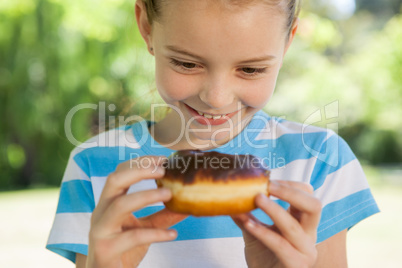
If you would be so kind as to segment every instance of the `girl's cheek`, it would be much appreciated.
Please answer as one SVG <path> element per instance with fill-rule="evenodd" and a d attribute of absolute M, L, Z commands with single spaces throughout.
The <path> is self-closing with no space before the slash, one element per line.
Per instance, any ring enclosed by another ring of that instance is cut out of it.
<path fill-rule="evenodd" d="M 255 108 L 263 108 L 267 102 L 268 102 L 272 95 L 275 87 L 275 81 L 269 80 L 270 81 L 264 80 L 261 81 L 247 86 L 248 85 L 243 86 L 246 87 L 240 91 L 243 93 L 239 96 L 242 102 L 247 106 L 249 106 Z"/>
<path fill-rule="evenodd" d="M 166 101 L 178 101 L 186 99 L 190 97 L 196 93 L 194 82 L 190 78 L 191 76 L 182 75 L 170 69 L 166 69 L 164 70 L 159 70 L 159 72 L 156 72 L 156 85 L 158 90 L 162 97 Z"/>

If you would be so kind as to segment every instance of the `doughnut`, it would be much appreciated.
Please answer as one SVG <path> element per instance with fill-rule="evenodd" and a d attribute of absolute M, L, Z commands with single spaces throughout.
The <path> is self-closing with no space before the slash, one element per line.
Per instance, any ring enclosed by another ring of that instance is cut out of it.
<path fill-rule="evenodd" d="M 167 209 L 175 212 L 197 216 L 231 215 L 248 212 L 256 208 L 254 200 L 257 194 L 262 193 L 268 196 L 269 176 L 269 170 L 263 166 L 261 160 L 257 157 L 249 154 L 243 155 L 235 155 L 223 154 L 215 151 L 205 152 L 198 150 L 181 150 L 172 154 L 164 164 L 165 170 L 165 176 L 156 181 L 158 186 L 170 189 L 172 193 L 172 199 L 164 203 Z"/>

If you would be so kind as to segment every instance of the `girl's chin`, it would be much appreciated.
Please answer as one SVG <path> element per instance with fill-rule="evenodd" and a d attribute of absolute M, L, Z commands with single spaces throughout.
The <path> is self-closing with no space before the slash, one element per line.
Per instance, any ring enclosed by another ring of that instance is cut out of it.
<path fill-rule="evenodd" d="M 216 147 L 225 143 L 234 138 L 234 134 L 233 130 L 231 131 L 230 132 L 230 128 L 226 128 L 213 130 L 213 128 L 212 127 L 211 131 L 207 131 L 207 129 L 202 129 L 194 128 L 190 127 L 190 130 L 188 134 L 189 135 L 184 138 L 188 139 L 188 143 L 193 146 L 198 145 L 206 147 L 212 147 L 210 146 Z"/>

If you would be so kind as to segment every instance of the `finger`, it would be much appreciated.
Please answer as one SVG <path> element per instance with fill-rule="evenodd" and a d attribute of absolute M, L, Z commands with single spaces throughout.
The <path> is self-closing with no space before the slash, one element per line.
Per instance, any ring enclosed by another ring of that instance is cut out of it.
<path fill-rule="evenodd" d="M 173 212 L 165 208 L 166 209 L 164 209 L 153 214 L 149 216 L 140 219 L 142 220 L 147 227 L 164 228 L 168 228 L 178 223 L 188 217 L 190 215 L 181 214 Z"/>
<path fill-rule="evenodd" d="M 170 230 L 147 228 L 138 228 L 136 229 L 132 229 L 128 231 L 124 232 L 120 234 L 114 238 L 112 246 L 110 248 L 114 250 L 116 255 L 118 256 L 125 252 L 138 246 L 145 245 L 157 242 L 171 241 L 177 237 L 177 232 L 174 230 Z"/>
<path fill-rule="evenodd" d="M 275 180 L 274 184 L 276 182 L 282 185 L 287 186 L 298 189 L 305 192 L 312 194 L 314 193 L 314 189 L 311 184 L 305 182 L 289 181 L 279 180 Z M 290 206 L 289 209 L 288 208 L 290 214 L 298 220 L 301 221 L 301 219 L 305 218 L 301 212 L 293 206 Z"/>
<path fill-rule="evenodd" d="M 233 215 L 231 217 L 235 224 L 243 231 L 245 231 L 244 224 L 250 219 L 249 214 L 245 213 L 241 214 Z"/>
<path fill-rule="evenodd" d="M 159 156 L 153 155 L 144 155 L 146 156 L 137 157 L 121 163 L 116 167 L 116 172 L 120 172 L 120 171 L 128 169 L 139 168 L 155 166 L 163 166 L 167 160 L 167 157 L 163 156 L 164 155 Z"/>
<path fill-rule="evenodd" d="M 254 221 L 250 220 L 245 223 L 244 226 L 248 233 L 249 233 L 257 239 L 268 248 L 272 251 L 284 266 L 285 267 L 296 267 L 300 265 L 297 262 L 298 258 L 301 254 L 283 237 L 278 233 Z"/>
<path fill-rule="evenodd" d="M 284 183 L 283 181 L 277 183 L 274 181 L 270 183 L 270 194 L 277 197 L 282 200 L 286 201 L 290 204 L 292 209 L 295 208 L 300 212 L 297 218 L 299 219 L 301 225 L 305 231 L 312 235 L 316 235 L 316 230 L 320 220 L 321 214 L 321 202 L 310 193 L 306 192 L 305 190 L 309 191 L 312 190 L 312 187 L 302 183 L 288 182 Z"/>
<path fill-rule="evenodd" d="M 249 243 L 254 243 L 255 239 L 253 235 L 245 228 L 245 224 L 249 221 L 255 222 L 259 222 L 257 223 L 266 227 L 266 228 L 270 228 L 270 227 L 263 223 L 262 223 L 257 219 L 250 213 L 246 213 L 244 214 L 240 214 L 231 216 L 236 225 L 241 229 L 243 236 L 245 244 L 246 247 Z"/>
<path fill-rule="evenodd" d="M 245 224 L 250 220 L 257 222 L 260 224 L 267 226 L 263 223 L 262 223 L 250 213 L 244 213 L 242 214 L 232 215 L 231 217 L 232 219 L 235 223 L 243 232 L 246 231 L 247 231 L 244 227 Z"/>
<path fill-rule="evenodd" d="M 314 193 L 314 189 L 312 185 L 308 183 L 304 182 L 293 181 L 277 180 L 272 180 L 271 182 L 294 188 L 301 190 L 306 192 L 312 194 Z"/>
<path fill-rule="evenodd" d="M 98 206 L 108 206 L 109 203 L 113 201 L 113 199 L 120 195 L 125 194 L 130 186 L 144 179 L 156 178 L 160 178 L 164 175 L 165 169 L 160 165 L 166 157 L 152 156 L 147 156 L 145 157 L 140 157 L 123 163 L 119 165 L 115 172 L 111 173 L 108 177 L 105 186 L 103 190 L 99 201 Z"/>
<path fill-rule="evenodd" d="M 127 217 L 129 215 L 133 212 L 150 205 L 159 202 L 164 202 L 169 200 L 172 195 L 169 189 L 162 188 L 160 189 L 156 189 L 144 191 L 136 192 L 131 194 L 125 195 L 115 199 L 102 215 L 99 225 L 104 227 L 102 229 L 108 233 L 113 232 L 119 232 L 122 224 Z"/>
<path fill-rule="evenodd" d="M 313 237 L 309 236 L 303 229 L 299 222 L 278 204 L 268 198 L 264 195 L 261 194 L 256 197 L 256 204 L 271 218 L 274 223 L 274 225 L 279 231 L 282 236 L 297 249 L 302 252 L 307 253 L 310 251 L 310 245 L 312 242 L 315 243 L 315 236 Z"/>

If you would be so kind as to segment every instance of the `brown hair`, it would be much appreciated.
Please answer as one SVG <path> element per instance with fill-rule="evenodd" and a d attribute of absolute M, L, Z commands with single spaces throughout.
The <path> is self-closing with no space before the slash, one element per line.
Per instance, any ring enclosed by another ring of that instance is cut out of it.
<path fill-rule="evenodd" d="M 286 28 L 289 37 L 292 27 L 299 14 L 300 10 L 301 0 L 264 0 L 270 5 L 280 6 L 281 11 L 285 12 L 287 16 Z M 157 21 L 160 16 L 161 12 L 161 7 L 163 3 L 168 1 L 166 0 L 141 0 L 145 5 L 148 18 L 150 24 L 152 25 L 153 21 Z M 255 0 L 228 0 L 231 4 L 238 5 L 246 4 L 251 2 L 255 2 Z"/>

